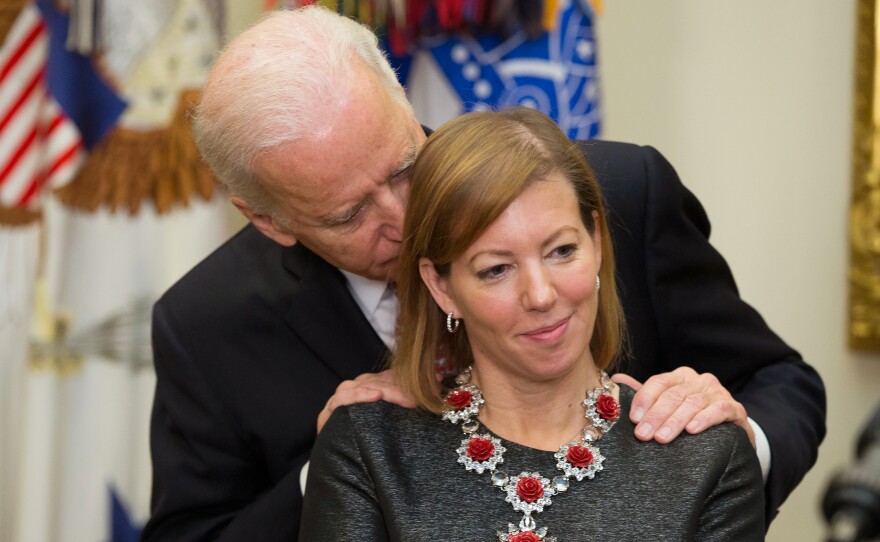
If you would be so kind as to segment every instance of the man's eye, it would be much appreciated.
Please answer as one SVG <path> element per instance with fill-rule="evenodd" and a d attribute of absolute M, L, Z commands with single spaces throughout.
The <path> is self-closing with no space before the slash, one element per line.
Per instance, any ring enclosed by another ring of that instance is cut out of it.
<path fill-rule="evenodd" d="M 337 225 L 350 225 L 355 223 L 361 217 L 363 207 L 359 207 L 356 209 L 351 211 L 345 215 L 339 218 L 336 222 Z"/>
<path fill-rule="evenodd" d="M 413 165 L 410 165 L 395 173 L 392 178 L 392 182 L 408 181 L 412 177 Z"/>

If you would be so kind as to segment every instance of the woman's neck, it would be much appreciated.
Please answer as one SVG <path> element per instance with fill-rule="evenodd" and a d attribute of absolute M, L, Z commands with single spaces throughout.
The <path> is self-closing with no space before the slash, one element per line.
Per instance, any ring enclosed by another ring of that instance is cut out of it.
<path fill-rule="evenodd" d="M 480 410 L 479 420 L 490 430 L 501 438 L 529 447 L 553 452 L 562 445 L 576 438 L 586 423 L 583 403 L 586 392 L 600 385 L 597 371 L 592 362 L 580 364 L 568 374 L 543 382 L 535 382 L 498 370 L 494 367 L 481 367 L 475 363 L 472 380 L 481 390 L 485 404 Z"/>

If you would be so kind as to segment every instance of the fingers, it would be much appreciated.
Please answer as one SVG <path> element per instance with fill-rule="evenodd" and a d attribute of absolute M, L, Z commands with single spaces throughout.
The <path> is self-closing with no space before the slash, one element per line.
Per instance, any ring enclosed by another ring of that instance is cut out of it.
<path fill-rule="evenodd" d="M 317 422 L 317 432 L 319 433 L 330 417 L 333 411 L 338 407 L 357 403 L 372 402 L 379 401 L 382 397 L 382 393 L 379 389 L 364 387 L 353 387 L 349 386 L 347 390 L 338 388 L 336 392 L 327 402 L 324 408 L 319 414 Z M 345 384 L 354 381 L 346 381 L 342 383 Z"/>
<path fill-rule="evenodd" d="M 714 376 L 708 373 L 698 374 L 692 369 L 683 367 L 671 372 L 650 377 L 634 397 L 630 418 L 637 424 L 635 433 L 638 439 L 645 441 L 653 439 L 661 443 L 667 443 L 678 437 L 685 428 L 690 433 L 697 433 L 722 422 L 733 421 L 750 431 L 746 418 L 745 408 L 733 398 Z"/>
<path fill-rule="evenodd" d="M 630 419 L 635 423 L 646 424 L 650 421 L 652 435 L 654 429 L 659 428 L 658 422 L 667 419 L 677 406 L 676 397 L 669 394 L 661 405 L 657 405 L 658 400 L 670 390 L 687 382 L 689 378 L 692 378 L 698 374 L 690 368 L 679 368 L 672 372 L 651 376 L 637 392 L 632 402 Z M 671 394 L 682 393 L 680 387 Z M 647 412 L 651 414 L 648 419 L 644 419 Z M 648 425 L 642 425 L 643 430 Z"/>
<path fill-rule="evenodd" d="M 395 384 L 393 376 L 389 370 L 381 373 L 368 373 L 360 375 L 353 380 L 343 381 L 337 388 L 334 394 L 327 402 L 324 408 L 319 414 L 317 422 L 317 429 L 319 433 L 335 409 L 339 407 L 358 403 L 371 402 L 382 400 L 406 408 L 414 408 L 416 403 Z"/>
<path fill-rule="evenodd" d="M 627 386 L 637 391 L 642 387 L 642 383 L 630 376 L 623 373 L 617 373 L 611 376 L 611 380 L 618 385 L 622 384 Z"/>
<path fill-rule="evenodd" d="M 696 434 L 701 432 L 712 426 L 729 421 L 738 425 L 744 429 L 754 449 L 756 442 L 756 438 L 752 426 L 748 421 L 748 416 L 744 406 L 729 396 L 729 400 L 719 400 L 712 403 L 698 413 L 686 424 L 685 429 L 689 434 Z"/>
<path fill-rule="evenodd" d="M 688 422 L 706 407 L 705 398 L 699 394 L 690 395 L 679 387 L 668 390 L 659 397 L 653 408 L 647 411 L 642 422 L 636 427 L 636 436 L 643 440 L 655 439 L 661 443 L 667 443 L 678 437 Z"/>
<path fill-rule="evenodd" d="M 733 402 L 719 400 L 707 405 L 685 418 L 687 421 L 685 427 L 689 433 L 694 434 L 701 432 L 707 428 L 728 421 L 736 420 L 737 414 Z"/>
<path fill-rule="evenodd" d="M 403 392 L 396 382 L 393 374 L 391 370 L 387 370 L 379 373 L 367 373 L 357 376 L 351 385 L 344 382 L 339 386 L 345 385 L 344 389 L 364 388 L 368 390 L 376 390 L 380 392 L 381 396 L 378 400 L 382 400 L 406 408 L 415 408 L 416 405 L 414 400 Z M 343 404 L 349 404 L 367 401 L 353 401 Z"/>

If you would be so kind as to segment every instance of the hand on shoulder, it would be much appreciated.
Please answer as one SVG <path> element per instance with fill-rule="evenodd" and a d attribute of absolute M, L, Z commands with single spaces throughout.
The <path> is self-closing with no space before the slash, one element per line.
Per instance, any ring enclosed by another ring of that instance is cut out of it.
<path fill-rule="evenodd" d="M 377 373 L 365 373 L 352 380 L 343 381 L 336 389 L 334 394 L 327 402 L 324 408 L 319 414 L 317 422 L 317 433 L 321 431 L 334 410 L 339 407 L 358 403 L 373 402 L 382 400 L 406 408 L 415 408 L 415 402 L 398 387 L 390 370 Z"/>
<path fill-rule="evenodd" d="M 753 447 L 755 447 L 755 436 L 744 406 L 733 398 L 729 391 L 710 373 L 698 373 L 690 367 L 679 367 L 673 371 L 652 376 L 643 384 L 631 377 L 620 372 L 611 378 L 615 383 L 628 385 L 636 390 L 629 417 L 636 425 L 635 434 L 638 439 L 645 441 L 653 439 L 663 444 L 673 441 L 684 430 L 692 434 L 699 433 L 710 427 L 726 422 L 732 422 L 745 430 Z"/>

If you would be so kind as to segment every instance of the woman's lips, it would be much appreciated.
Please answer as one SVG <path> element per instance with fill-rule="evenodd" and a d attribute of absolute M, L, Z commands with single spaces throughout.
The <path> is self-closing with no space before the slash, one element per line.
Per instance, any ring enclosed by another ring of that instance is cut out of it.
<path fill-rule="evenodd" d="M 570 318 L 568 317 L 554 324 L 525 333 L 521 335 L 530 340 L 538 342 L 554 342 L 560 339 L 566 331 Z"/>

